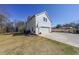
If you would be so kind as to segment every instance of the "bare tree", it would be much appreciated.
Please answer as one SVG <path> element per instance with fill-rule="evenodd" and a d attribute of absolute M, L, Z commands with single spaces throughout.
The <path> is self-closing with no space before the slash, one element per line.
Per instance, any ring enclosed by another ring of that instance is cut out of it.
<path fill-rule="evenodd" d="M 16 28 L 17 30 L 18 28 L 18 32 L 24 32 L 25 28 L 25 22 L 23 21 L 19 21 L 15 24 Z"/>
<path fill-rule="evenodd" d="M 8 11 L 7 13 L 6 9 L 1 9 L 0 7 L 0 31 L 3 32 L 3 30 L 5 27 L 6 23 L 8 19 Z"/>

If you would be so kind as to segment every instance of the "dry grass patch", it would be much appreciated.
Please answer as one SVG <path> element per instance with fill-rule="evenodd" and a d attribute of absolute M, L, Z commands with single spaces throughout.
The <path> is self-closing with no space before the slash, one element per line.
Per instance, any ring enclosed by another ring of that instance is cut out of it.
<path fill-rule="evenodd" d="M 22 35 L 18 36 L 4 35 L 0 35 L 0 54 L 3 55 L 1 54 L 14 55 L 25 55 L 29 54 L 32 55 L 36 55 L 41 54 L 39 55 L 43 54 L 41 55 L 54 54 L 54 55 L 57 54 L 55 55 L 66 54 L 77 54 L 78 48 L 73 47 L 65 44 L 50 40 L 50 39 L 45 38 L 37 36 L 32 35 L 24 36 Z M 77 48 L 77 52 L 76 50 Z"/>

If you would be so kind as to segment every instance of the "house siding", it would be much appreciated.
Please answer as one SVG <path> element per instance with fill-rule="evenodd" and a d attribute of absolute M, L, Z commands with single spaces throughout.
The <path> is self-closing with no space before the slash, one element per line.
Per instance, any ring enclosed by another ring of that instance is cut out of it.
<path fill-rule="evenodd" d="M 29 32 L 34 33 L 36 31 L 35 26 L 36 28 L 35 21 L 36 23 L 35 18 L 34 16 L 30 21 L 27 22 L 27 31 L 31 31 Z"/>
<path fill-rule="evenodd" d="M 51 22 L 48 18 L 45 13 L 43 13 L 39 15 L 36 15 L 36 26 L 37 26 L 38 23 L 38 27 L 36 27 L 36 33 L 37 34 L 39 34 L 40 33 L 40 28 L 45 27 L 45 28 L 49 28 L 49 32 L 51 32 Z M 43 19 L 43 17 L 47 18 L 47 22 L 46 23 Z M 46 31 L 44 32 L 44 30 L 42 31 L 41 29 L 41 32 L 43 32 L 45 33 Z"/>
<path fill-rule="evenodd" d="M 38 34 L 41 32 L 43 34 L 51 32 L 51 22 L 47 16 L 45 12 L 42 13 L 34 15 L 34 17 L 33 17 L 29 19 L 28 18 L 27 26 L 27 30 L 30 30 L 31 33 Z M 44 21 L 43 18 L 44 16 L 47 20 L 48 21 Z"/>

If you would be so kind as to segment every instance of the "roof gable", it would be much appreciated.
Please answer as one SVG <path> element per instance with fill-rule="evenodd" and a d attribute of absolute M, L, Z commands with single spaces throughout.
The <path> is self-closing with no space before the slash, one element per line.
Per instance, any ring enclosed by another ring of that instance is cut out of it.
<path fill-rule="evenodd" d="M 31 20 L 33 20 L 31 19 L 35 17 L 36 16 L 40 16 L 38 15 L 45 14 L 47 16 L 50 21 L 51 22 L 52 22 L 48 15 L 48 14 L 45 10 L 44 12 L 38 13 L 32 16 L 28 17 L 28 18 L 27 22 Z"/>

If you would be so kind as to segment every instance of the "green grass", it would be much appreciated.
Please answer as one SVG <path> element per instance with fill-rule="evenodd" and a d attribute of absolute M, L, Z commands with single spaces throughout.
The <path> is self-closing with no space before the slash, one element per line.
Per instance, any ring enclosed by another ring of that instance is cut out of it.
<path fill-rule="evenodd" d="M 65 44 L 52 40 L 38 36 L 30 35 L 25 36 L 23 35 L 16 36 L 8 35 L 1 35 L 0 33 L 0 54 L 3 55 L 70 55 L 68 54 L 72 55 L 75 54 L 79 54 L 79 48 L 78 48 Z"/>

